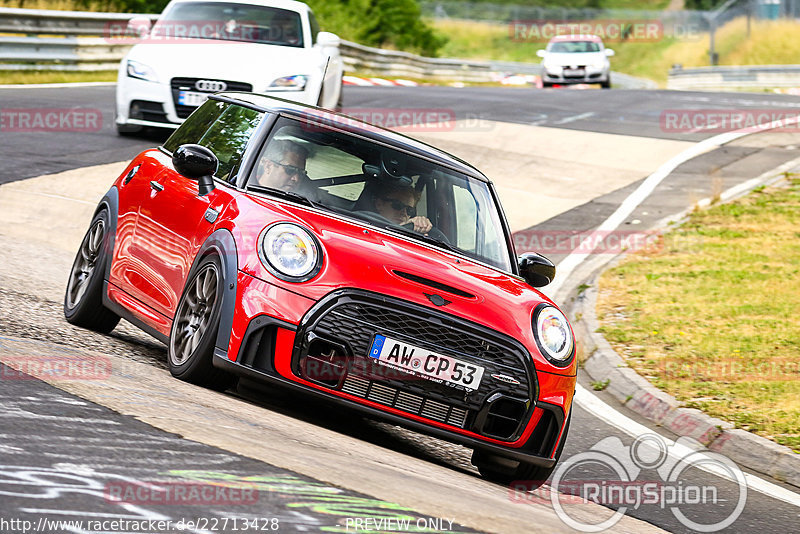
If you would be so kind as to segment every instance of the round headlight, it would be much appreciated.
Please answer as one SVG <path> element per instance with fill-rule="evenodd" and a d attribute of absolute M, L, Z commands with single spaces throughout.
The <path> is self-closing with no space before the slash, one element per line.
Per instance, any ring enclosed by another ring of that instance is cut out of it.
<path fill-rule="evenodd" d="M 289 223 L 278 223 L 269 227 L 263 232 L 259 242 L 259 255 L 263 263 L 274 275 L 283 280 L 293 282 L 301 282 L 311 279 L 318 273 L 321 266 L 321 252 L 316 240 L 307 230 L 295 224 Z"/>
<path fill-rule="evenodd" d="M 565 366 L 569 364 L 573 355 L 574 339 L 568 321 L 561 311 L 550 305 L 542 305 L 534 312 L 533 323 L 534 331 L 537 343 L 544 356 L 556 366 Z"/>

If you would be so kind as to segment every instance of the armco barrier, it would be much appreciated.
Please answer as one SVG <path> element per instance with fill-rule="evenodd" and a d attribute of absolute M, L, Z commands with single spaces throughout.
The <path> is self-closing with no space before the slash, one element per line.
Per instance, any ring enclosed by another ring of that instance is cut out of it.
<path fill-rule="evenodd" d="M 106 13 L 0 8 L 0 35 L 0 56 L 0 70 L 54 70 L 79 71 L 116 70 L 119 62 L 131 46 L 103 38 L 112 24 L 119 26 L 132 18 L 146 17 L 154 22 L 159 15 L 144 14 Z M 499 74 L 540 74 L 541 68 L 538 63 L 495 62 L 440 58 L 428 58 L 404 52 L 373 48 L 342 40 L 340 48 L 346 72 L 370 72 L 381 76 L 418 78 L 434 80 L 458 80 L 470 82 L 484 82 L 497 80 Z M 652 82 L 614 73 L 614 83 L 626 88 L 651 88 L 656 86 Z"/>
<path fill-rule="evenodd" d="M 762 89 L 800 87 L 800 65 L 768 65 L 764 66 L 727 66 L 671 69 L 669 73 L 667 85 L 667 89 L 688 90 L 724 90 L 747 89 Z"/>

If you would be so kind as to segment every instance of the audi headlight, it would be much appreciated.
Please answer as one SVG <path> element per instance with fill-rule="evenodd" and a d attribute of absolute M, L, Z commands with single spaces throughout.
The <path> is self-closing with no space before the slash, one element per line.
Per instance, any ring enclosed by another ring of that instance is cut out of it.
<path fill-rule="evenodd" d="M 567 320 L 561 311 L 551 305 L 543 304 L 535 309 L 532 320 L 536 341 L 542 354 L 553 364 L 560 367 L 566 367 L 571 362 L 574 351 L 574 341 L 571 329 Z"/>
<path fill-rule="evenodd" d="M 293 75 L 291 76 L 286 76 L 275 80 L 270 84 L 269 89 L 275 91 L 300 91 L 304 90 L 308 80 L 308 76 L 304 75 Z"/>
<path fill-rule="evenodd" d="M 258 245 L 259 257 L 266 268 L 273 274 L 280 279 L 291 282 L 304 282 L 316 276 L 322 266 L 322 253 L 321 248 L 314 236 L 301 226 L 291 223 L 277 223 L 265 229 L 260 236 Z"/>
<path fill-rule="evenodd" d="M 127 76 L 134 78 L 141 79 L 146 81 L 157 82 L 158 80 L 154 70 L 151 67 L 135 61 L 129 60 L 127 62 Z"/>

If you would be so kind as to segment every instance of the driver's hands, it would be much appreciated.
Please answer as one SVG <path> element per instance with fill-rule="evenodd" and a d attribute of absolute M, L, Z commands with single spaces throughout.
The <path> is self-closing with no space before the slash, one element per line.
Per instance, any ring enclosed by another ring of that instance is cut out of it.
<path fill-rule="evenodd" d="M 418 216 L 411 218 L 407 224 L 413 223 L 413 231 L 423 234 L 427 234 L 432 228 L 432 224 L 428 218 L 423 216 Z"/>

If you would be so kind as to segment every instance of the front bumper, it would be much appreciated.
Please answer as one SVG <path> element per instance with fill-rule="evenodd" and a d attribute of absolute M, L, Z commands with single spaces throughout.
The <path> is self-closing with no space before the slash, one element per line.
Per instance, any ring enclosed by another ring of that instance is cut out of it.
<path fill-rule="evenodd" d="M 299 319 L 300 309 L 306 302 L 289 303 L 294 310 L 277 316 L 277 310 L 254 311 L 260 306 L 248 306 L 245 321 L 236 320 L 228 351 L 217 348 L 213 364 L 234 374 L 257 381 L 286 386 L 409 428 L 499 456 L 540 465 L 551 466 L 574 390 L 575 377 L 542 373 L 538 378 L 529 353 L 518 342 L 483 327 L 405 302 L 359 290 L 339 290 L 313 305 Z M 486 368 L 486 379 L 477 391 L 467 392 L 399 372 L 381 373 L 367 367 L 367 345 L 378 332 L 433 347 L 450 347 L 452 355 L 465 359 L 480 349 L 468 346 L 452 348 L 449 344 L 460 340 L 467 345 L 474 342 L 485 348 L 479 363 Z M 513 375 L 518 385 L 492 382 L 490 374 Z M 430 343 L 431 336 L 439 336 L 434 344 Z"/>
<path fill-rule="evenodd" d="M 562 69 L 550 71 L 544 68 L 542 72 L 542 81 L 545 83 L 557 84 L 561 85 L 580 84 L 607 83 L 609 79 L 609 71 L 608 70 L 585 67 L 582 72 L 566 72 Z"/>
<path fill-rule="evenodd" d="M 117 86 L 116 105 L 116 123 L 120 125 L 131 125 L 168 128 L 177 128 L 198 106 L 182 105 L 179 99 L 180 91 L 204 92 L 193 88 L 199 78 L 173 78 L 166 82 L 153 82 L 132 78 L 126 75 L 119 78 Z M 261 91 L 264 95 L 295 101 L 303 104 L 316 105 L 316 97 L 308 86 L 302 91 Z M 227 90 L 249 92 L 255 90 L 252 83 L 227 80 L 213 80 L 225 82 Z M 210 95 L 214 92 L 206 92 Z"/>

